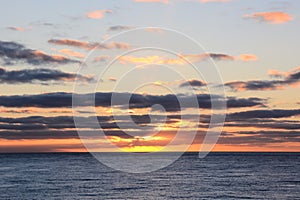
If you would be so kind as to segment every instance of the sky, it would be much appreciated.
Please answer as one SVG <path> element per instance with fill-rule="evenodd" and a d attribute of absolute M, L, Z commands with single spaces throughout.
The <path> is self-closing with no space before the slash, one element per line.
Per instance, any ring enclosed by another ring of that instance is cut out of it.
<path fill-rule="evenodd" d="M 164 146 L 169 145 L 167 151 L 198 151 L 208 135 L 215 132 L 208 132 L 212 115 L 222 116 L 227 115 L 216 145 L 212 143 L 213 151 L 249 151 L 300 152 L 300 100 L 299 96 L 300 76 L 299 46 L 300 24 L 299 14 L 300 1 L 258 0 L 137 0 L 87 1 L 79 0 L 75 2 L 54 0 L 50 1 L 30 0 L 26 1 L 6 0 L 1 2 L 0 11 L 4 19 L 0 21 L 0 152 L 86 152 L 88 145 L 90 151 L 130 151 L 165 151 Z M 225 107 L 217 106 L 213 109 L 214 102 Z M 78 101 L 74 108 L 74 96 Z M 184 101 L 182 106 L 180 99 Z M 177 138 L 178 129 L 180 134 Z"/>

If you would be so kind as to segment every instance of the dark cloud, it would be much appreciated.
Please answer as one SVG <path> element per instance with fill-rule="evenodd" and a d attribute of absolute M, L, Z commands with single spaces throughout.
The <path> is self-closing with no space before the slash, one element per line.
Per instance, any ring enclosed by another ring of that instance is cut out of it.
<path fill-rule="evenodd" d="M 298 123 L 288 123 L 280 121 L 275 121 L 271 123 L 249 123 L 247 119 L 245 119 L 245 122 L 241 123 L 226 123 L 225 126 L 228 127 L 248 127 L 261 128 L 272 129 L 289 130 L 296 130 L 300 129 L 300 124 Z"/>
<path fill-rule="evenodd" d="M 257 106 L 264 107 L 265 100 L 260 98 L 241 98 L 229 97 L 227 103 L 227 107 L 230 108 L 236 108 L 249 107 L 253 107 Z"/>
<path fill-rule="evenodd" d="M 122 124 L 122 129 L 130 130 L 131 132 L 135 132 L 130 125 L 127 125 L 126 121 L 116 124 L 112 116 L 97 116 L 98 121 L 93 121 L 92 117 L 76 117 L 78 121 L 80 118 L 81 122 L 79 125 L 75 126 L 74 120 L 72 116 L 42 117 L 44 116 L 32 116 L 34 117 L 12 118 L 0 118 L 0 138 L 13 140 L 18 139 L 63 139 L 78 138 L 77 130 L 74 128 L 85 129 L 84 136 L 89 137 L 93 137 L 98 135 L 99 123 L 107 136 L 116 136 L 124 138 L 130 138 L 133 136 L 130 136 L 120 129 L 118 125 Z M 136 120 L 138 125 L 146 122 L 144 119 L 150 116 L 133 116 Z M 153 126 L 149 125 L 149 129 L 153 128 Z"/>
<path fill-rule="evenodd" d="M 117 123 L 114 120 L 113 116 L 98 116 L 97 119 L 99 121 L 93 121 L 94 118 L 90 117 L 76 117 L 77 120 L 80 120 L 81 123 L 75 126 L 74 120 L 72 116 L 59 116 L 53 117 L 33 116 L 35 117 L 11 118 L 0 118 L 0 131 L 37 131 L 55 131 L 59 130 L 62 131 L 66 129 L 70 130 L 77 128 L 81 128 L 93 130 L 94 129 L 99 129 L 99 124 L 103 130 L 104 129 L 107 134 L 112 134 L 112 131 L 120 131 L 119 125 L 121 125 L 123 129 L 133 131 L 133 127 L 125 120 L 129 120 L 124 116 L 118 116 L 118 120 L 124 120 Z M 166 117 L 158 115 L 150 115 L 153 120 L 152 122 L 149 115 L 132 115 L 132 120 L 137 124 L 144 128 L 142 130 L 148 130 L 153 129 L 155 124 L 165 122 L 162 120 Z M 170 121 L 173 119 L 167 117 L 167 123 L 169 124 L 174 122 Z"/>
<path fill-rule="evenodd" d="M 44 152 L 51 152 L 66 151 L 70 151 L 71 148 L 74 152 L 79 151 L 80 151 L 85 148 L 84 147 L 82 143 L 75 144 L 69 143 L 71 144 L 47 144 L 49 145 L 42 144 L 36 145 L 20 144 L 4 145 L 0 146 L 0 152 L 5 153 L 17 153 L 15 152 L 30 153 L 35 152 L 39 153 Z M 25 156 L 27 155 L 22 155 Z"/>
<path fill-rule="evenodd" d="M 178 98 L 184 102 L 181 106 L 183 108 L 192 108 L 196 106 L 191 103 L 193 98 L 195 97 L 182 95 L 148 95 L 124 93 L 95 93 L 95 102 L 93 99 L 93 94 L 74 94 L 76 97 L 76 106 L 94 106 L 108 107 L 112 106 L 111 104 L 112 94 L 115 98 L 114 106 L 119 106 L 121 109 L 126 103 L 126 99 L 130 99 L 130 108 L 149 108 L 156 104 L 160 104 L 168 111 L 179 111 L 180 109 Z M 51 93 L 32 95 L 26 95 L 0 96 L 0 106 L 9 107 L 39 107 L 43 108 L 62 107 L 72 107 L 72 93 L 67 93 L 59 92 L 57 93 Z M 265 100 L 258 98 L 243 98 L 229 97 L 227 100 L 227 104 L 228 108 L 250 107 L 259 106 L 264 106 Z M 197 99 L 200 108 L 206 109 L 210 109 L 213 101 L 217 104 L 216 109 L 222 109 L 220 106 L 224 104 L 224 99 L 216 95 L 198 94 Z"/>
<path fill-rule="evenodd" d="M 129 30 L 135 27 L 125 26 L 118 25 L 114 26 L 109 27 L 109 29 L 107 30 L 112 31 L 118 31 Z"/>
<path fill-rule="evenodd" d="M 225 54 L 215 53 L 209 53 L 208 56 L 215 60 L 235 60 L 235 57 Z"/>
<path fill-rule="evenodd" d="M 28 139 L 68 139 L 79 138 L 76 130 L 72 131 L 68 131 L 64 130 L 60 131 L 46 130 L 39 130 L 35 131 L 29 130 L 24 130 L 20 131 L 0 131 L 0 138 L 9 140 Z"/>
<path fill-rule="evenodd" d="M 4 62 L 5 65 L 8 65 L 13 64 L 17 62 L 23 62 L 34 65 L 49 64 L 58 64 L 75 63 L 79 63 L 79 61 L 69 59 L 65 57 L 58 55 L 49 55 L 43 52 L 26 48 L 26 47 L 20 44 L 13 42 L 0 41 L 0 57 Z"/>
<path fill-rule="evenodd" d="M 250 111 L 238 112 L 227 115 L 227 118 L 233 120 L 245 119 L 258 118 L 268 119 L 273 118 L 283 118 L 295 116 L 300 115 L 300 109 L 290 110 L 277 109 L 273 110 L 256 110 Z"/>
<path fill-rule="evenodd" d="M 226 83 L 225 82 L 225 86 L 227 86 L 234 90 L 238 91 L 249 90 L 274 90 L 281 89 L 284 87 L 291 85 L 296 84 L 300 82 L 300 67 L 297 68 L 289 72 L 283 73 L 285 72 L 276 72 L 269 75 L 273 76 L 271 77 L 282 78 L 281 80 L 260 80 L 240 81 L 234 81 Z"/>
<path fill-rule="evenodd" d="M 64 72 L 59 70 L 47 69 L 33 69 L 15 70 L 7 71 L 6 69 L 0 68 L 0 83 L 14 84 L 25 83 L 47 82 L 48 81 L 74 81 L 77 76 L 78 80 L 80 80 L 89 82 L 93 80 L 94 79 L 90 77 L 82 76 L 71 73 Z"/>
<path fill-rule="evenodd" d="M 70 93 L 47 93 L 49 94 L 31 95 L 22 95 L 4 96 L 0 96 L 0 105 L 6 107 L 39 107 L 43 108 L 60 107 L 71 107 L 72 101 L 72 94 Z"/>
<path fill-rule="evenodd" d="M 280 138 L 280 137 L 284 138 L 286 137 L 290 139 L 295 139 L 296 137 L 300 137 L 300 132 L 298 131 L 257 131 L 259 132 L 251 131 L 241 131 L 237 133 L 241 135 L 257 135 L 271 137 L 276 138 Z"/>
<path fill-rule="evenodd" d="M 191 87 L 189 86 L 194 87 L 202 87 L 207 85 L 206 83 L 200 80 L 191 80 L 184 82 L 181 84 L 180 83 L 180 87 Z"/>
<path fill-rule="evenodd" d="M 234 90 L 238 91 L 249 90 L 275 90 L 280 88 L 280 86 L 286 84 L 286 83 L 282 81 L 264 80 L 253 80 L 251 81 L 236 81 L 225 83 L 225 86 L 227 86 Z"/>

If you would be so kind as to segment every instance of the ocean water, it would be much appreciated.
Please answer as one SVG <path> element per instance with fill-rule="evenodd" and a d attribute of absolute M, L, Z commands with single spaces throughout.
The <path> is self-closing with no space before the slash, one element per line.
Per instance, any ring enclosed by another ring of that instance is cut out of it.
<path fill-rule="evenodd" d="M 113 170 L 99 163 L 94 157 L 87 153 L 47 153 L 43 154 L 0 154 L 0 199 L 273 199 L 300 199 L 300 153 L 212 153 L 203 159 L 199 159 L 196 153 L 187 153 L 174 163 L 166 168 L 154 172 L 141 174 L 130 174 Z"/>

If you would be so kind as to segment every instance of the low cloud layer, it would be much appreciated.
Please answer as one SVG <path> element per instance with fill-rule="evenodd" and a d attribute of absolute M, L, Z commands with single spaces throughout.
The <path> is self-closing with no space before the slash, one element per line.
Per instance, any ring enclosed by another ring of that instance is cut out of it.
<path fill-rule="evenodd" d="M 92 94 L 81 94 L 83 95 L 76 94 L 78 99 L 81 100 L 78 104 L 78 106 L 91 106 L 95 103 L 95 106 L 106 107 L 110 107 L 112 94 L 117 100 L 113 106 L 118 106 L 121 108 L 127 103 L 123 100 L 130 98 L 130 108 L 151 108 L 153 105 L 158 104 L 162 105 L 167 111 L 174 112 L 179 111 L 180 107 L 178 97 L 186 103 L 183 104 L 181 109 L 188 108 L 192 108 L 196 107 L 189 102 L 195 97 L 189 96 L 185 96 L 179 95 L 179 96 L 168 94 L 170 95 L 148 95 L 124 93 L 95 93 L 95 101 L 91 100 Z M 32 107 L 49 108 L 56 107 L 60 108 L 72 106 L 72 93 L 61 93 L 50 93 L 34 95 L 28 95 L 0 96 L 0 106 L 9 107 Z M 218 105 L 220 106 L 227 103 L 227 108 L 236 108 L 249 107 L 264 106 L 265 100 L 258 98 L 241 98 L 229 97 L 225 103 L 222 98 L 216 95 L 198 94 L 196 99 L 198 102 L 199 108 L 206 109 L 211 109 L 212 100 Z M 217 110 L 222 108 L 217 106 Z"/>

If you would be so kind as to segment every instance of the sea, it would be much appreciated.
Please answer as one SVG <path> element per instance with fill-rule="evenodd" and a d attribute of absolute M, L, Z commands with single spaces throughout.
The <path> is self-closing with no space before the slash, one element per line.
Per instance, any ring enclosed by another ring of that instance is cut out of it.
<path fill-rule="evenodd" d="M 29 153 L 25 154 L 0 154 L 0 199 L 42 199 L 140 199 L 224 199 L 289 199 L 293 200 L 300 199 L 300 153 L 211 153 L 200 160 L 197 153 L 186 153 L 171 165 L 153 172 L 143 173 L 127 173 L 112 169 L 102 164 L 89 153 L 40 153 L 34 154 Z"/>

